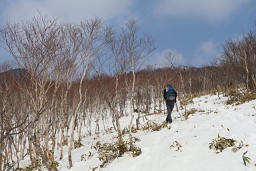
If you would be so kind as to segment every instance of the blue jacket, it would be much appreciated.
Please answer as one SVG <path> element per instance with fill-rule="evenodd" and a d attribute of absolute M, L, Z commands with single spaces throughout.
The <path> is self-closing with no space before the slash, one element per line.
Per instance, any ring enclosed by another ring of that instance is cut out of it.
<path fill-rule="evenodd" d="M 174 89 L 172 85 L 169 85 L 168 88 L 164 89 L 164 91 L 163 96 L 166 101 L 171 101 L 167 99 L 167 92 L 169 92 L 173 94 L 174 94 L 175 98 L 174 102 L 176 102 L 177 94 L 176 90 Z"/>

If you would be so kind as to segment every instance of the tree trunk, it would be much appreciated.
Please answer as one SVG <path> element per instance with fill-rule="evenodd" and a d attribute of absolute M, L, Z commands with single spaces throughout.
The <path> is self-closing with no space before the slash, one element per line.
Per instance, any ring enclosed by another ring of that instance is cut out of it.
<path fill-rule="evenodd" d="M 130 104 L 131 108 L 130 106 L 131 110 L 131 118 L 129 127 L 129 131 L 130 143 L 132 143 L 132 124 L 134 117 L 134 112 L 133 114 L 134 110 L 134 94 L 135 80 L 136 76 L 135 78 L 134 63 L 132 63 L 132 66 L 133 80 L 131 92 L 131 106 Z"/>
<path fill-rule="evenodd" d="M 3 163 L 1 162 L 3 162 L 3 158 L 2 151 L 3 151 L 2 147 L 2 143 L 0 143 L 0 171 L 2 171 L 3 167 Z"/>
<path fill-rule="evenodd" d="M 68 151 L 68 155 L 69 167 L 70 168 L 73 166 L 72 161 L 72 157 L 71 153 L 73 148 L 74 142 L 74 135 L 75 127 L 76 115 L 76 111 L 73 117 L 72 116 L 72 121 L 71 134 L 69 147 Z"/>
<path fill-rule="evenodd" d="M 63 158 L 63 150 L 64 136 L 64 128 L 61 128 L 61 134 L 60 147 L 60 160 L 64 159 Z"/>

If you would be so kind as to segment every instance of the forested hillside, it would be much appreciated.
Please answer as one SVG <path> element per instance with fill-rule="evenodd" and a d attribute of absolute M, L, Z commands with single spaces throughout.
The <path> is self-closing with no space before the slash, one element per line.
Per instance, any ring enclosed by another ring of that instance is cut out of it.
<path fill-rule="evenodd" d="M 166 111 L 163 96 L 163 90 L 170 82 L 178 92 L 178 106 L 180 118 L 184 118 L 184 123 L 193 113 L 200 112 L 199 106 L 192 111 L 193 98 L 205 95 L 226 98 L 222 105 L 237 105 L 256 99 L 256 32 L 253 30 L 244 35 L 240 40 L 231 40 L 226 42 L 223 47 L 223 54 L 214 60 L 211 65 L 198 67 L 190 66 L 183 66 L 175 64 L 175 54 L 169 53 L 166 57 L 166 68 L 155 68 L 151 66 L 144 66 L 143 62 L 157 48 L 152 37 L 141 33 L 137 26 L 136 21 L 131 20 L 122 28 L 116 30 L 106 25 L 99 19 L 84 21 L 79 24 L 61 24 L 57 20 L 46 17 L 37 17 L 27 23 L 7 24 L 0 30 L 0 42 L 8 51 L 15 61 L 15 65 L 1 64 L 0 78 L 0 170 L 21 169 L 33 170 L 40 168 L 51 170 L 58 170 L 60 163 L 65 159 L 68 163 L 64 167 L 73 168 L 73 152 L 85 145 L 86 142 L 95 137 L 112 132 L 115 138 L 111 137 L 115 145 L 105 146 L 115 150 L 110 152 L 117 155 L 100 158 L 103 162 L 102 167 L 114 158 L 123 156 L 123 154 L 130 153 L 134 156 L 144 155 L 136 141 L 135 133 L 140 130 L 168 128 L 163 121 L 146 125 L 145 116 L 152 115 L 162 116 Z M 95 146 L 95 150 L 102 153 L 107 153 L 105 148 L 100 141 Z M 85 155 L 84 161 L 89 158 Z M 21 68 L 18 73 L 16 68 Z M 176 142 L 175 146 L 180 146 Z"/>

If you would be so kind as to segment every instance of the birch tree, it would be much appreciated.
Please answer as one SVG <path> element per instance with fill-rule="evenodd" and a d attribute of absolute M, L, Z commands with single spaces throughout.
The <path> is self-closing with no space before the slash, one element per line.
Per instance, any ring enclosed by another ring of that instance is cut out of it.
<path fill-rule="evenodd" d="M 141 36 L 139 34 L 137 25 L 135 20 L 130 20 L 125 26 L 122 30 L 120 37 L 122 42 L 124 47 L 122 51 L 123 58 L 128 59 L 129 59 L 129 64 L 128 62 L 129 69 L 132 73 L 132 86 L 131 84 L 129 95 L 130 93 L 130 120 L 129 129 L 130 143 L 132 140 L 132 125 L 134 117 L 134 103 L 136 75 L 135 73 L 142 65 L 142 61 L 143 59 L 151 54 L 155 48 L 154 43 L 150 36 L 149 35 Z M 140 114 L 138 114 L 138 117 L 140 117 Z"/>

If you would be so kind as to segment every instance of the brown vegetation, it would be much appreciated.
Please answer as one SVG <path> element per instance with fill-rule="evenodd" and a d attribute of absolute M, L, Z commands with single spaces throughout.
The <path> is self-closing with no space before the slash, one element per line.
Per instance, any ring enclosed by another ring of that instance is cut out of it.
<path fill-rule="evenodd" d="M 1 29 L 0 40 L 15 60 L 17 65 L 22 68 L 20 76 L 16 77 L 13 71 L 0 73 L 0 170 L 9 170 L 13 168 L 19 168 L 19 162 L 28 154 L 31 161 L 30 169 L 42 165 L 49 170 L 57 170 L 57 165 L 54 157 L 56 150 L 60 151 L 59 159 L 63 158 L 63 147 L 68 145 L 69 166 L 72 167 L 72 161 L 71 150 L 81 146 L 82 128 L 86 128 L 88 135 L 99 134 L 100 130 L 109 130 L 105 123 L 109 117 L 112 121 L 113 127 L 118 136 L 118 144 L 124 144 L 123 133 L 130 133 L 130 147 L 132 143 L 132 133 L 144 127 L 140 124 L 140 113 L 161 113 L 165 106 L 162 93 L 163 88 L 170 82 L 178 91 L 181 108 L 185 108 L 186 118 L 193 111 L 186 111 L 186 106 L 194 95 L 204 92 L 211 92 L 228 94 L 231 88 L 235 88 L 239 85 L 244 84 L 247 92 L 255 92 L 256 58 L 256 39 L 255 32 L 250 32 L 240 41 L 229 41 L 224 46 L 224 53 L 221 59 L 215 64 L 201 67 L 179 66 L 173 64 L 173 54 L 169 54 L 170 67 L 155 69 L 151 67 L 140 69 L 142 59 L 151 53 L 154 49 L 154 44 L 149 36 L 139 36 L 135 21 L 130 21 L 120 32 L 116 32 L 112 29 L 105 27 L 102 22 L 98 19 L 83 22 L 78 25 L 59 24 L 56 20 L 43 17 L 39 17 L 28 23 L 22 24 L 7 24 L 5 28 Z M 131 114 L 130 125 L 126 132 L 122 132 L 119 118 Z M 147 125 L 155 130 L 160 130 L 165 125 L 154 125 Z M 137 112 L 136 127 L 132 124 L 135 111 Z M 73 138 L 76 131 L 78 135 L 78 139 Z M 92 124 L 96 125 L 93 130 Z"/>

